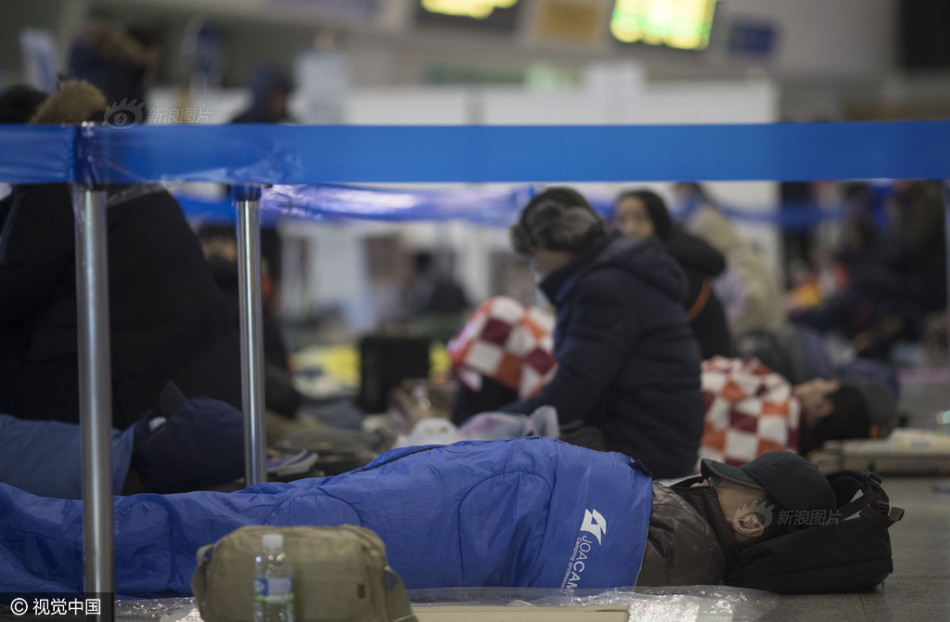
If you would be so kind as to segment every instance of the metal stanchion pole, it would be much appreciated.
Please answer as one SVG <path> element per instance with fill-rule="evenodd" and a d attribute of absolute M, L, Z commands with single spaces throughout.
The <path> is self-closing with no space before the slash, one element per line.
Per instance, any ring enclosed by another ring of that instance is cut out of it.
<path fill-rule="evenodd" d="M 238 255 L 241 341 L 242 397 L 245 425 L 245 463 L 246 485 L 252 485 L 266 481 L 266 465 L 264 421 L 264 391 L 261 266 L 260 257 L 260 186 L 234 186 L 231 191 L 238 217 Z"/>
<path fill-rule="evenodd" d="M 82 440 L 84 589 L 87 593 L 114 594 L 114 566 L 111 455 L 112 406 L 106 209 L 107 201 L 105 188 L 84 185 L 73 188 L 73 204 L 75 216 L 76 280 L 77 293 L 80 415 Z M 102 619 L 112 620 L 114 601 L 101 602 Z"/>
<path fill-rule="evenodd" d="M 948 298 L 948 305 L 947 309 L 948 319 L 950 323 L 950 180 L 943 180 L 942 185 L 942 190 L 944 206 L 944 215 L 945 221 L 944 225 L 945 245 L 947 255 L 946 259 L 948 268 L 947 274 L 948 288 L 947 294 Z M 948 360 L 950 358 L 950 347 L 948 347 Z M 950 395 L 948 395 L 948 406 L 950 406 Z M 947 361 L 950 365 L 950 360 Z"/>

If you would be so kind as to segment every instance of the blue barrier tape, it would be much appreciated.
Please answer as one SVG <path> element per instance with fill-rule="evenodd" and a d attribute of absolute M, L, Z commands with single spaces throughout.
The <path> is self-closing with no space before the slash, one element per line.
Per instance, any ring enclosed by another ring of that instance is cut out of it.
<path fill-rule="evenodd" d="M 396 222 L 461 220 L 490 227 L 508 227 L 521 209 L 541 187 L 525 185 L 502 189 L 466 188 L 448 191 L 412 191 L 395 188 L 368 187 L 334 184 L 314 184 L 305 186 L 277 186 L 265 189 L 261 199 L 263 226 L 274 226 L 281 217 L 328 221 L 367 220 Z M 731 220 L 793 231 L 807 230 L 827 221 L 842 221 L 848 212 L 843 204 L 823 207 L 813 203 L 785 203 L 777 206 L 756 208 L 719 205 L 718 209 Z M 185 214 L 192 220 L 204 223 L 234 224 L 237 216 L 229 197 L 201 197 L 179 190 L 174 193 Z M 611 218 L 612 203 L 610 197 L 591 195 L 589 199 L 595 209 L 607 218 Z M 679 221 L 685 220 L 698 204 L 671 206 L 672 216 Z"/>
<path fill-rule="evenodd" d="M 74 181 L 75 176 L 75 128 L 63 126 L 50 126 L 0 125 L 0 181 L 11 183 L 49 183 Z"/>
<path fill-rule="evenodd" d="M 500 126 L 401 127 L 356 126 L 196 126 L 97 128 L 103 139 L 95 145 L 109 149 L 89 162 L 103 167 L 97 177 L 115 181 L 186 179 L 234 183 L 242 181 L 283 184 L 326 182 L 508 182 L 674 180 L 752 180 L 854 179 L 880 177 L 950 177 L 950 122 L 861 123 L 691 126 L 506 127 Z"/>
<path fill-rule="evenodd" d="M 644 126 L 320 126 L 262 125 L 96 127 L 76 133 L 84 159 L 72 170 L 63 153 L 64 128 L 0 126 L 0 181 L 17 182 L 80 181 L 125 182 L 169 180 L 290 184 L 329 182 L 596 182 L 746 180 L 833 180 L 879 178 L 950 178 L 950 120 L 797 124 Z M 26 156 L 26 146 L 37 150 Z"/>
<path fill-rule="evenodd" d="M 423 220 L 436 221 L 461 220 L 491 226 L 506 226 L 537 190 L 534 186 L 497 189 L 477 187 L 451 191 L 437 190 L 432 191 L 385 189 L 338 185 L 320 184 L 303 186 L 276 186 L 265 191 L 262 203 L 265 209 L 277 210 L 291 216 L 328 219 L 367 219 L 399 222 Z"/>
<path fill-rule="evenodd" d="M 334 184 L 314 184 L 295 186 L 278 185 L 264 189 L 261 197 L 262 225 L 273 225 L 279 217 L 286 216 L 312 220 L 341 221 L 354 219 L 399 222 L 426 220 L 431 221 L 463 220 L 488 226 L 507 226 L 512 218 L 538 189 L 534 186 L 520 186 L 502 189 L 477 187 L 454 190 L 409 190 Z M 193 220 L 202 222 L 233 223 L 237 220 L 230 198 L 223 196 L 196 196 L 188 193 L 186 189 L 175 189 L 173 192 L 186 215 Z"/>

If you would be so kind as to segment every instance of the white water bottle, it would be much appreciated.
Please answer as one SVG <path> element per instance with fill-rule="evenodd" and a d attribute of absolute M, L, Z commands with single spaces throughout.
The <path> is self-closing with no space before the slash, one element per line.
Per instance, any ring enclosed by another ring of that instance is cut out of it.
<path fill-rule="evenodd" d="M 294 602 L 293 583 L 291 566 L 283 550 L 283 535 L 274 533 L 262 535 L 262 552 L 256 558 L 254 585 L 255 594 L 254 601 L 254 621 L 259 622 L 294 622 Z"/>

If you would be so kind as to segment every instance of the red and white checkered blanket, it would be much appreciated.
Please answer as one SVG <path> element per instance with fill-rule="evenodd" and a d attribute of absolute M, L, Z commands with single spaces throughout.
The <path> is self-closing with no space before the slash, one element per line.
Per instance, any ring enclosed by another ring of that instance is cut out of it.
<path fill-rule="evenodd" d="M 777 450 L 798 451 L 801 407 L 789 382 L 754 358 L 747 359 L 716 357 L 702 362 L 701 384 L 704 398 L 705 426 L 699 456 L 738 466 L 746 463 L 766 452 Z M 482 377 L 489 377 L 506 386 L 517 390 L 521 399 L 538 393 L 557 371 L 552 338 L 554 318 L 541 309 L 526 307 L 512 298 L 498 297 L 484 302 L 474 313 L 459 333 L 447 344 L 452 363 L 458 379 L 474 390 L 480 390 Z"/>
<path fill-rule="evenodd" d="M 743 359 L 716 357 L 702 362 L 702 387 L 705 411 L 705 430 L 700 447 L 700 459 L 708 458 L 732 465 L 739 466 L 768 451 L 779 450 L 798 451 L 801 410 L 799 400 L 793 395 L 793 387 L 785 378 L 774 372 L 754 358 Z"/>
<path fill-rule="evenodd" d="M 453 368 L 459 380 L 474 390 L 480 390 L 482 377 L 487 377 L 518 391 L 519 398 L 529 397 L 539 392 L 556 373 L 557 363 L 553 353 L 553 336 L 554 318 L 542 309 L 525 306 L 512 298 L 498 297 L 487 300 L 479 306 L 459 333 L 447 345 Z"/>

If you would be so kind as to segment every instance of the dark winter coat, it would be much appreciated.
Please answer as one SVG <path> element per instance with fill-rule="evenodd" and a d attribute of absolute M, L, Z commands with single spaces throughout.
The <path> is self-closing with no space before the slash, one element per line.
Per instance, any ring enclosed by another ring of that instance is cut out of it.
<path fill-rule="evenodd" d="M 302 398 L 293 385 L 292 376 L 289 367 L 289 355 L 285 347 L 278 320 L 268 310 L 267 305 L 262 305 L 262 324 L 265 408 L 287 417 L 294 417 L 301 404 Z M 240 328 L 240 283 L 237 263 L 217 255 L 211 255 L 208 259 L 208 265 L 224 301 L 236 331 Z"/>
<path fill-rule="evenodd" d="M 683 302 L 687 287 L 683 271 L 655 239 L 637 241 L 615 233 L 565 267 L 549 275 L 539 286 L 558 310 L 553 346 L 560 370 L 538 396 L 504 407 L 505 411 L 529 413 L 542 404 L 556 407 L 561 428 L 579 425 L 602 432 L 604 448 L 636 457 L 659 479 L 687 475 L 693 471 L 703 430 L 703 406 L 700 388 L 700 352 L 686 319 Z M 577 441 L 588 446 L 595 445 L 587 441 Z"/>
<path fill-rule="evenodd" d="M 196 238 L 173 196 L 158 188 L 123 201 L 121 193 L 131 187 L 118 187 L 111 193 L 107 216 L 114 428 L 124 429 L 157 404 L 159 391 L 171 379 L 189 396 L 207 395 L 241 407 L 239 342 Z M 1 358 L 17 383 L 0 381 L 0 412 L 26 419 L 51 419 L 78 423 L 79 407 L 77 343 L 77 313 L 74 216 L 68 185 L 18 185 L 13 194 L 11 211 L 0 238 L 0 332 L 18 336 L 16 346 L 0 345 Z"/>
<path fill-rule="evenodd" d="M 678 228 L 674 228 L 672 233 L 665 242 L 667 250 L 684 270 L 687 277 L 688 288 L 685 304 L 691 327 L 699 345 L 702 359 L 706 360 L 715 356 L 732 356 L 731 335 L 725 311 L 721 302 L 712 288 L 711 281 L 725 270 L 726 264 L 724 256 L 702 239 L 684 232 Z"/>
<path fill-rule="evenodd" d="M 736 539 L 722 512 L 715 489 L 708 486 L 689 488 L 697 479 L 689 479 L 670 488 L 654 482 L 652 508 L 643 559 L 637 582 L 637 586 L 718 585 L 727 574 L 737 555 Z"/>

